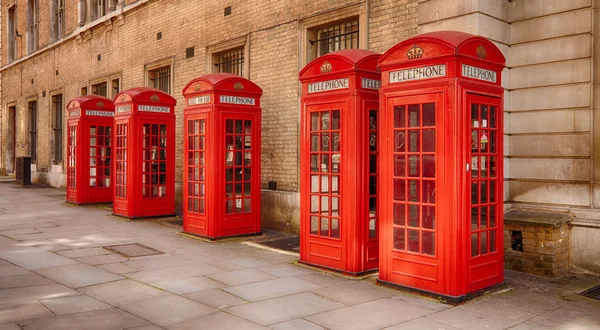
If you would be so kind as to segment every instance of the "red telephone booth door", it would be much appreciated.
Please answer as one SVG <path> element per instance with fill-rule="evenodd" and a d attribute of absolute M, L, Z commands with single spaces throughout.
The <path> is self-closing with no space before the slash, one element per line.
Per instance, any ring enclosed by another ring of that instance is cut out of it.
<path fill-rule="evenodd" d="M 214 175 L 214 169 L 206 169 L 207 146 L 206 135 L 208 118 L 208 114 L 196 114 L 187 116 L 187 125 L 184 129 L 184 135 L 188 138 L 184 142 L 185 154 L 184 171 L 187 171 L 187 188 L 187 198 L 184 202 L 184 207 L 187 211 L 187 226 L 191 228 L 200 235 L 209 237 L 207 219 L 206 189 L 207 179 L 207 170 L 211 171 L 210 175 Z"/>
<path fill-rule="evenodd" d="M 393 239 L 382 240 L 379 244 L 386 244 L 387 251 L 391 251 L 390 257 L 380 261 L 381 276 L 391 276 L 383 280 L 402 285 L 440 292 L 444 285 L 443 276 L 445 248 L 443 240 L 443 230 L 449 230 L 450 219 L 441 219 L 438 204 L 445 194 L 438 194 L 443 188 L 438 185 L 438 173 L 442 173 L 441 164 L 437 161 L 444 152 L 443 133 L 439 123 L 443 123 L 444 107 L 441 93 L 389 98 L 384 126 L 383 153 L 392 153 L 393 157 L 384 157 L 392 162 L 381 165 L 383 181 L 388 183 L 382 191 L 386 194 L 391 194 L 391 204 L 383 205 L 385 212 L 380 229 L 383 237 L 393 237 Z M 382 233 L 391 229 L 392 233 Z"/>
<path fill-rule="evenodd" d="M 309 209 L 307 221 L 302 221 L 310 227 L 302 231 L 310 233 L 307 238 L 307 253 L 312 263 L 334 269 L 346 269 L 347 248 L 343 242 L 342 231 L 346 231 L 346 224 L 342 223 L 341 202 L 343 191 L 341 170 L 343 165 L 344 153 L 342 146 L 343 137 L 342 132 L 342 114 L 347 107 L 346 102 L 338 102 L 315 105 L 308 105 L 306 113 L 307 117 L 305 122 L 310 124 L 310 158 L 309 162 L 310 166 L 310 190 L 303 205 Z"/>
<path fill-rule="evenodd" d="M 88 189 L 86 189 L 86 200 L 93 202 L 97 202 L 101 201 L 106 202 L 112 200 L 111 163 L 112 153 L 111 142 L 112 124 L 104 123 L 97 124 L 89 123 L 84 128 L 86 132 L 83 137 L 89 141 L 89 156 L 84 163 L 87 163 L 89 170 L 89 175 L 88 180 L 83 183 L 88 185 Z"/>
<path fill-rule="evenodd" d="M 468 132 L 470 132 L 465 145 L 469 149 L 465 154 L 469 156 L 466 164 L 470 164 L 470 173 L 467 177 L 467 190 L 470 198 L 464 198 L 466 214 L 470 214 L 466 232 L 469 238 L 470 246 L 468 250 L 469 255 L 467 263 L 467 292 L 473 292 L 501 282 L 497 278 L 502 277 L 503 261 L 498 247 L 502 246 L 503 234 L 502 226 L 498 220 L 501 216 L 502 208 L 502 176 L 500 163 L 502 159 L 502 130 L 502 123 L 500 98 L 490 97 L 472 94 L 467 94 L 466 105 L 469 110 L 470 116 Z"/>
<path fill-rule="evenodd" d="M 67 155 L 67 201 L 72 202 L 77 202 L 77 166 L 82 166 L 77 163 L 78 127 L 77 123 L 70 124 L 68 126 Z"/>

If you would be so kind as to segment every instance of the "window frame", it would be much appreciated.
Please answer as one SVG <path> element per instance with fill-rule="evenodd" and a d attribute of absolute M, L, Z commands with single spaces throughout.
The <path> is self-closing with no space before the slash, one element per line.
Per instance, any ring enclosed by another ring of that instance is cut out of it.
<path fill-rule="evenodd" d="M 31 164 L 37 164 L 37 153 L 38 131 L 38 102 L 37 98 L 27 99 L 27 112 L 28 134 L 28 151 L 31 158 Z M 33 109 L 31 106 L 33 103 Z"/>
<path fill-rule="evenodd" d="M 243 63 L 241 68 L 242 72 L 241 76 L 248 79 L 250 71 L 250 51 L 249 46 L 250 44 L 249 35 L 247 35 L 242 37 L 230 40 L 206 47 L 206 72 L 214 73 L 218 73 L 220 72 L 217 66 L 220 56 L 237 50 L 243 49 Z"/>
<path fill-rule="evenodd" d="M 65 115 L 64 94 L 61 92 L 57 92 L 50 95 L 51 111 L 51 141 L 52 163 L 56 165 L 61 164 L 64 160 L 63 154 L 64 144 L 64 132 L 65 120 L 64 113 Z M 60 98 L 60 103 L 55 101 Z M 59 104 L 60 108 L 56 105 Z M 60 118 L 60 124 L 58 121 Z"/>
<path fill-rule="evenodd" d="M 144 85 L 149 87 L 159 89 L 155 87 L 153 82 L 154 78 L 152 75 L 157 71 L 168 68 L 169 69 L 168 86 L 168 90 L 167 94 L 172 95 L 174 82 L 174 65 L 173 67 L 174 57 L 169 57 L 169 58 L 161 60 L 156 61 L 145 65 L 144 76 Z"/>

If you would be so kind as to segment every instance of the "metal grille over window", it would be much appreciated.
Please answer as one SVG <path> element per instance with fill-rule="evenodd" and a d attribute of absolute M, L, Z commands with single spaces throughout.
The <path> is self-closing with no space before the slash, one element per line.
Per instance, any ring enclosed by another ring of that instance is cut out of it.
<path fill-rule="evenodd" d="M 127 166 L 127 124 L 116 124 L 116 146 L 115 150 L 116 154 L 116 167 L 115 171 L 116 185 L 116 197 L 126 198 Z"/>
<path fill-rule="evenodd" d="M 171 71 L 170 67 L 164 67 L 153 70 L 149 72 L 149 78 L 151 83 L 151 87 L 162 91 L 166 93 L 170 93 L 170 71 Z"/>
<path fill-rule="evenodd" d="M 218 54 L 215 56 L 217 57 L 215 65 L 218 73 L 230 73 L 238 75 L 243 77 L 244 57 L 244 48 L 240 48 L 234 50 Z"/>
<path fill-rule="evenodd" d="M 166 197 L 166 186 L 167 176 L 166 171 L 167 164 L 166 160 L 167 144 L 167 125 L 161 124 L 144 124 L 142 132 L 143 138 L 143 143 L 142 188 L 142 196 L 145 198 L 159 198 Z"/>
<path fill-rule="evenodd" d="M 251 137 L 252 131 L 252 120 L 240 120 L 226 119 L 226 147 L 225 158 L 226 166 L 225 170 L 226 180 L 226 193 L 225 214 L 251 212 L 251 192 L 252 178 L 251 174 L 252 141 Z"/>
<path fill-rule="evenodd" d="M 102 82 L 94 85 L 92 85 L 92 94 L 102 96 L 107 97 L 107 84 L 106 82 Z"/>
<path fill-rule="evenodd" d="M 436 180 L 435 141 L 436 127 L 435 112 L 436 108 L 435 103 L 396 105 L 393 110 L 394 125 L 393 170 L 393 201 L 393 247 L 397 250 L 427 255 L 435 255 L 436 209 Z"/>
<path fill-rule="evenodd" d="M 314 57 L 319 57 L 331 52 L 346 49 L 354 49 L 359 48 L 359 24 L 358 20 L 354 20 L 329 26 L 318 29 L 316 33 L 316 40 L 311 40 L 311 45 L 316 48 L 316 53 Z"/>
<path fill-rule="evenodd" d="M 111 186 L 110 177 L 111 179 L 111 126 L 90 126 L 90 187 L 107 188 Z"/>
<path fill-rule="evenodd" d="M 340 110 L 311 111 L 310 118 L 311 122 L 310 144 L 311 185 L 310 200 L 310 234 L 335 238 L 340 238 L 340 202 L 341 134 L 341 127 Z"/>
<path fill-rule="evenodd" d="M 205 180 L 205 173 L 206 137 L 205 133 L 206 127 L 205 118 L 200 120 L 190 120 L 188 123 L 188 211 L 194 213 L 205 214 L 205 193 L 206 189 Z"/>
<path fill-rule="evenodd" d="M 67 180 L 69 188 L 76 188 L 76 161 L 77 139 L 77 126 L 73 125 L 69 126 L 68 145 L 68 162 Z"/>
<path fill-rule="evenodd" d="M 497 191 L 500 184 L 497 171 L 499 156 L 497 144 L 498 135 L 497 118 L 497 107 L 489 105 L 472 103 L 471 108 L 471 222 L 471 256 L 474 257 L 496 252 L 497 226 L 497 212 L 499 212 Z"/>

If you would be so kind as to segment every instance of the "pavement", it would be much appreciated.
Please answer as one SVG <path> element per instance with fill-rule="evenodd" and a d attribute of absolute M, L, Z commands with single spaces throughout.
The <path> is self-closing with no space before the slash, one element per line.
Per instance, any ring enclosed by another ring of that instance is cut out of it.
<path fill-rule="evenodd" d="M 24 188 L 13 183 L 0 183 L 0 330 L 27 329 L 134 329 L 143 330 L 166 329 L 383 329 L 516 329 L 600 329 L 600 301 L 580 296 L 576 293 L 600 283 L 596 276 L 574 275 L 558 279 L 547 279 L 516 272 L 505 271 L 509 290 L 487 295 L 459 306 L 452 306 L 404 292 L 378 286 L 373 278 L 357 280 L 343 278 L 292 264 L 298 257 L 250 246 L 238 240 L 210 243 L 177 235 L 179 228 L 148 221 L 128 221 L 112 216 L 107 208 L 91 206 L 81 207 L 64 204 L 65 190 L 38 187 Z M 102 247 L 138 242 L 164 253 L 156 255 L 130 258 L 108 251 Z"/>

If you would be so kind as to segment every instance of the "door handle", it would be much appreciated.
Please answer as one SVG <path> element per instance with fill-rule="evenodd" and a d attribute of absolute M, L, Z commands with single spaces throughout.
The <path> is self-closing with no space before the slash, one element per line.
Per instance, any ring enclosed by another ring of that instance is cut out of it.
<path fill-rule="evenodd" d="M 470 164 L 467 163 L 466 166 L 466 172 L 468 173 L 470 170 Z"/>

